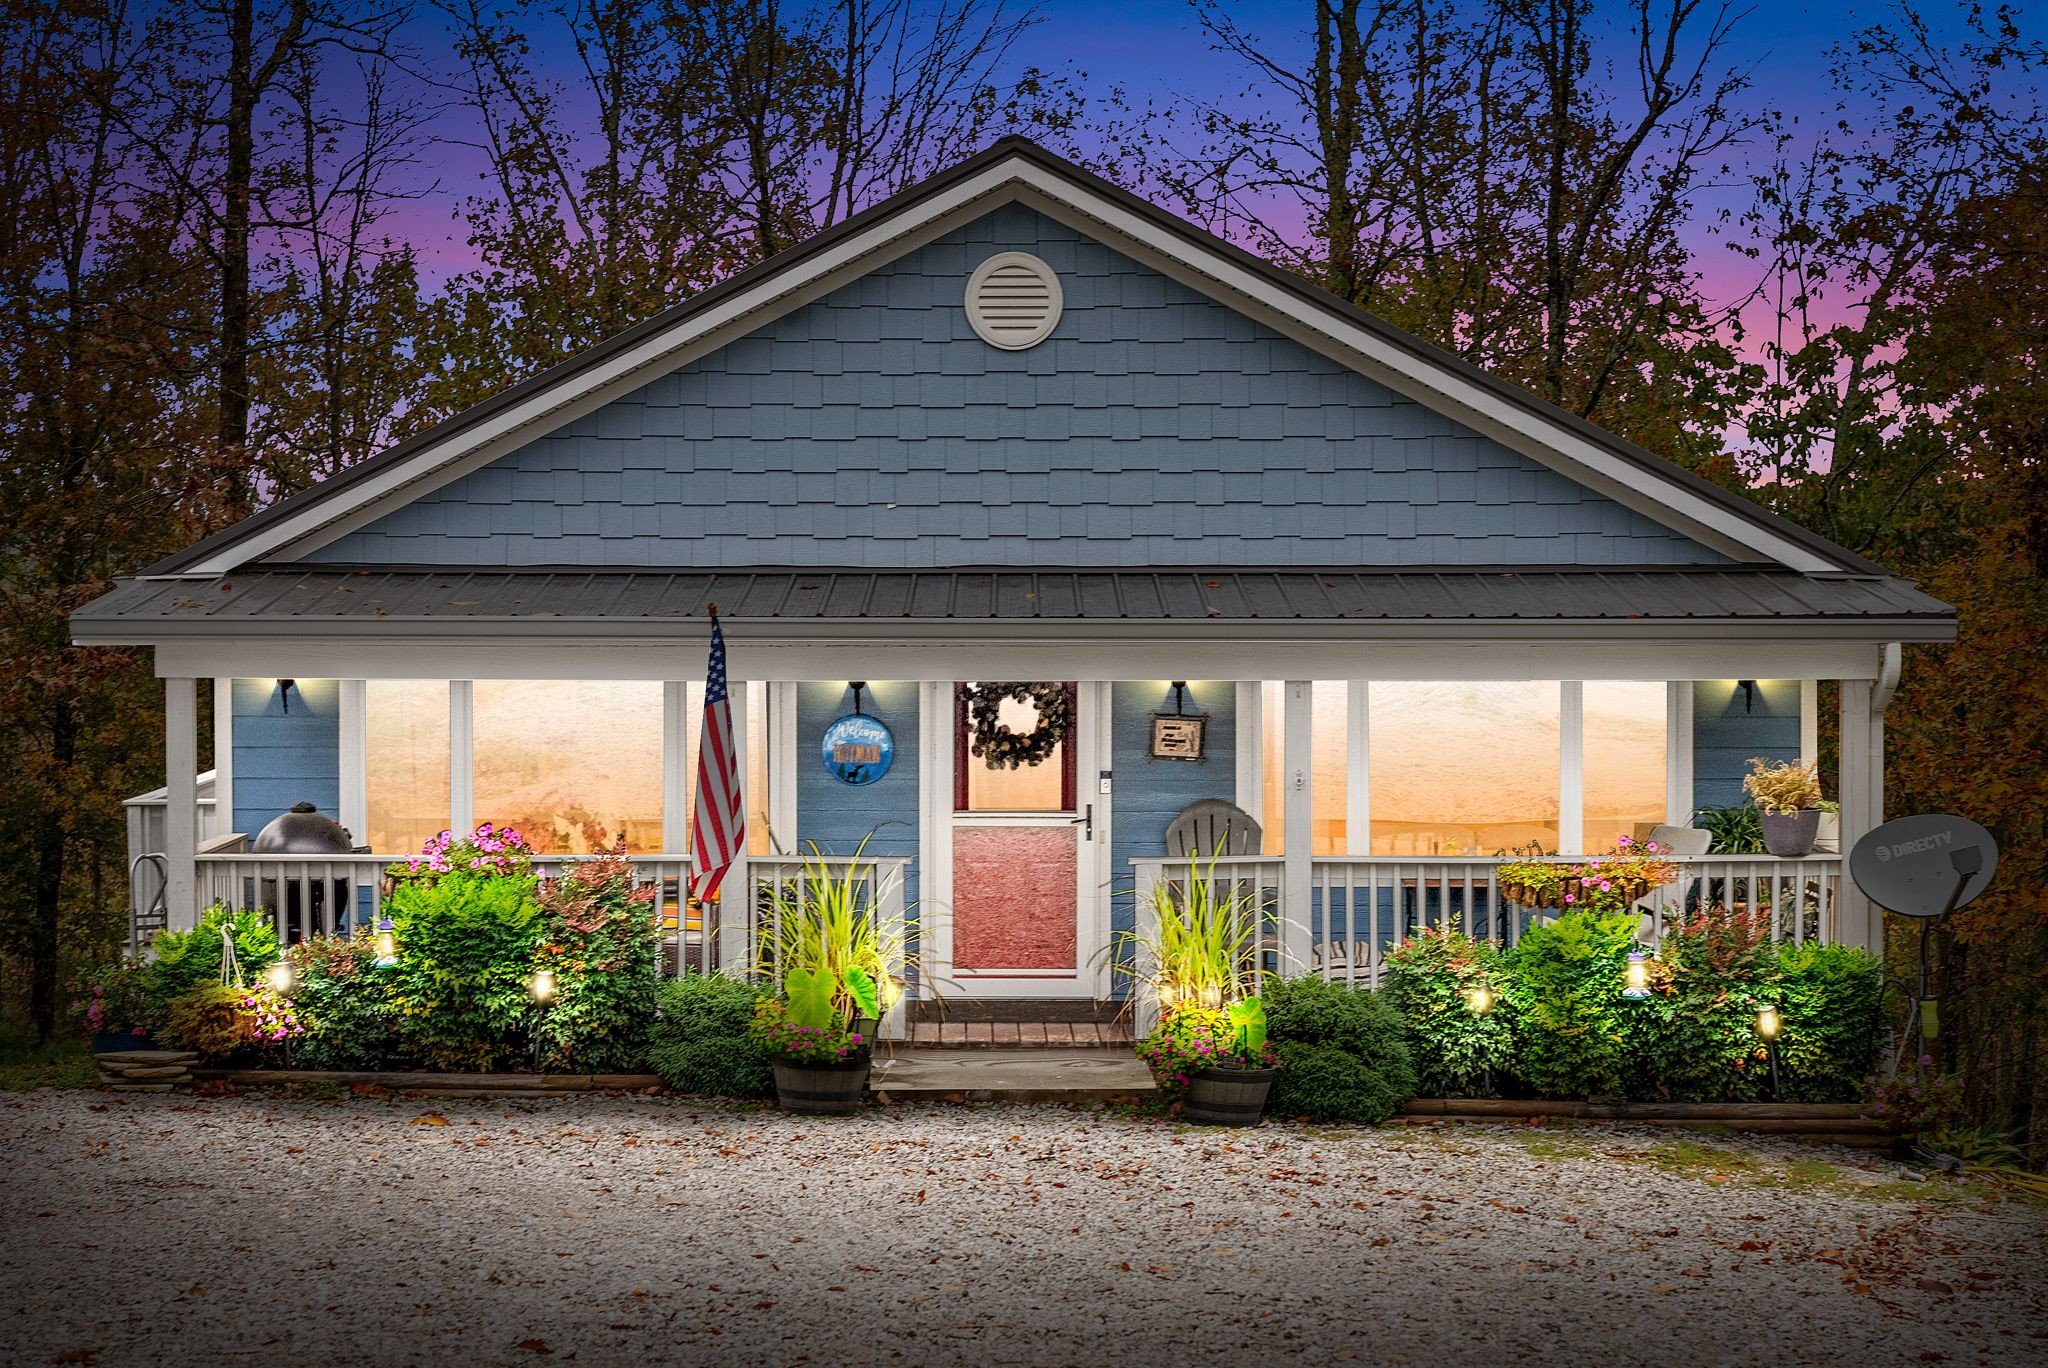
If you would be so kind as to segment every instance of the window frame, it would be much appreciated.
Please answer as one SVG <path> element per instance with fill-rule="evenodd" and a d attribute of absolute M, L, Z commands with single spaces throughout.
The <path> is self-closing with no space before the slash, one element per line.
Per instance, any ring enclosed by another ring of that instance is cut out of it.
<path fill-rule="evenodd" d="M 1371 679 L 1336 680 L 1346 687 L 1347 759 L 1344 818 L 1346 855 L 1314 858 L 1414 858 L 1371 855 L 1370 700 Z M 1559 680 L 1559 855 L 1584 856 L 1584 848 L 1584 687 L 1588 680 Z M 1665 824 L 1688 825 L 1692 812 L 1692 680 L 1665 680 Z M 1259 751 L 1239 766 L 1237 804 L 1263 821 L 1264 790 L 1269 767 L 1285 768 L 1283 757 L 1267 754 L 1264 738 L 1267 681 L 1245 681 L 1239 691 L 1237 736 L 1254 738 Z M 1275 791 L 1285 793 L 1284 774 Z"/>

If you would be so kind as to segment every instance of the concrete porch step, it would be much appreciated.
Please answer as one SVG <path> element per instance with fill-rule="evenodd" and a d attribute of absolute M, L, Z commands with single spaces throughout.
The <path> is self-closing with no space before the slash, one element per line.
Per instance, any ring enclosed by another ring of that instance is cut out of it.
<path fill-rule="evenodd" d="M 1130 1023 L 1126 1022 L 956 1021 L 916 1021 L 909 1024 L 909 1045 L 992 1050 L 1095 1049 L 1130 1050 L 1134 1040 Z"/>
<path fill-rule="evenodd" d="M 891 1056 L 876 1058 L 869 1086 L 883 1102 L 932 1101 L 989 1101 L 1043 1103 L 1096 1104 L 1135 1097 L 1155 1091 L 1148 1069 L 1133 1054 L 1100 1048 L 976 1049 L 898 1047 Z"/>

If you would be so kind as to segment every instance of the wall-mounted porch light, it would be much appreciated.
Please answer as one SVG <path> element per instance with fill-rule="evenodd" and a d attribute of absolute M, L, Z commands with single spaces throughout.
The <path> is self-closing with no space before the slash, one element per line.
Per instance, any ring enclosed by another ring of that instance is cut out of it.
<path fill-rule="evenodd" d="M 1625 984 L 1622 996 L 1629 999 L 1643 999 L 1649 997 L 1649 980 L 1646 952 L 1633 951 L 1628 953 L 1628 961 L 1625 973 Z"/>
<path fill-rule="evenodd" d="M 277 683 L 282 713 L 289 714 L 289 699 L 292 692 L 296 687 L 296 681 L 292 678 L 279 678 Z"/>
<path fill-rule="evenodd" d="M 1752 679 L 1745 679 L 1738 681 L 1737 687 L 1745 696 L 1745 713 L 1753 713 L 1757 689 L 1757 682 Z"/>

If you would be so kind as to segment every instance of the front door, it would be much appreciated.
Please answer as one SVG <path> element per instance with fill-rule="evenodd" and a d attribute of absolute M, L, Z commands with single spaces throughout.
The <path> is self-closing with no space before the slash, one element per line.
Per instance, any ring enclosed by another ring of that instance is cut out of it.
<path fill-rule="evenodd" d="M 952 837 L 952 983 L 947 991 L 965 997 L 1092 997 L 1097 947 L 1088 944 L 1095 917 L 1097 845 L 1107 835 L 1106 816 L 1097 823 L 1098 797 L 1083 793 L 1078 777 L 1087 770 L 1091 718 L 1081 715 L 1092 691 L 1070 684 L 1030 686 L 1036 690 L 1059 690 L 1073 721 L 1064 738 L 1033 762 L 1009 768 L 972 753 L 974 724 L 968 684 L 956 686 L 954 811 Z M 999 705 L 997 722 L 1015 736 L 1029 736 L 1039 725 L 1039 707 L 1030 699 L 1005 699 Z"/>

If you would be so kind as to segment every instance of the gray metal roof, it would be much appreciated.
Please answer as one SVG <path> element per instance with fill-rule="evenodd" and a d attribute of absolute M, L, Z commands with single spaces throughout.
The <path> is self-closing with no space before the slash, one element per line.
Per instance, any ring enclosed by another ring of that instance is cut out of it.
<path fill-rule="evenodd" d="M 1945 640 L 1953 636 L 1954 610 L 1903 580 L 1887 576 L 1734 570 L 1190 571 L 1186 570 L 670 571 L 339 569 L 275 568 L 206 579 L 133 578 L 72 614 L 74 636 L 81 641 L 362 626 L 369 623 L 493 624 L 607 626 L 630 634 L 666 622 L 700 618 L 714 601 L 725 619 L 782 621 L 1190 623 L 1209 620 L 1317 623 L 1484 622 L 1806 623 L 1883 627 L 1892 639 Z"/>

